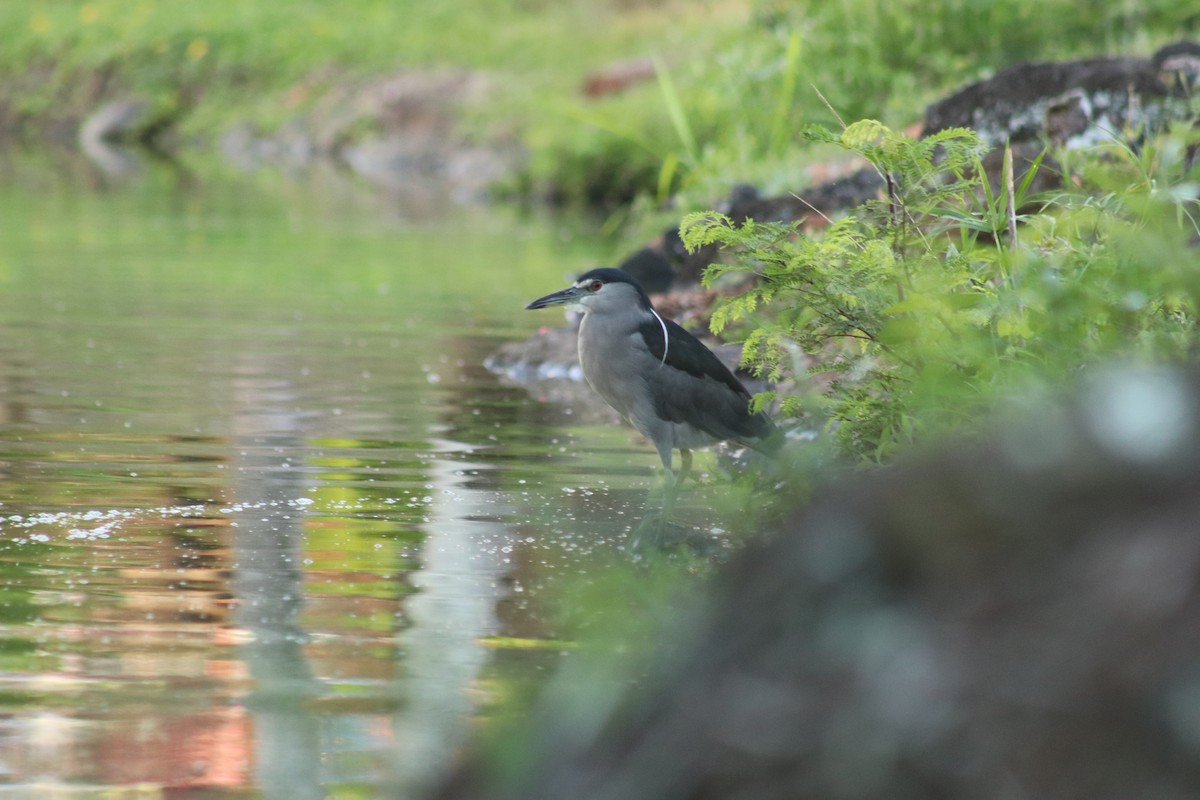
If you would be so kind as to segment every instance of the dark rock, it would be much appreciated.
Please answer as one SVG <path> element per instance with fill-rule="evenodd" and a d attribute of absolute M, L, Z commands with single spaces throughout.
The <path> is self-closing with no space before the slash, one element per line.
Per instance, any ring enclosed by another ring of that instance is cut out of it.
<path fill-rule="evenodd" d="M 627 256 L 618 266 L 636 279 L 649 294 L 664 294 L 676 289 L 688 292 L 694 291 L 703 276 L 705 268 L 719 256 L 719 247 L 711 245 L 689 252 L 680 237 L 678 226 L 672 226 L 665 229 L 661 237 Z"/>
<path fill-rule="evenodd" d="M 665 292 L 671 285 L 676 275 L 675 271 L 661 247 L 646 246 L 636 251 L 619 264 L 618 267 L 633 277 L 649 293 Z M 670 229 L 675 231 L 675 238 L 679 237 L 676 229 Z"/>
<path fill-rule="evenodd" d="M 885 184 L 876 171 L 870 168 L 857 170 L 845 176 L 811 187 L 800 192 L 768 197 L 761 196 L 755 187 L 745 184 L 734 185 L 729 197 L 716 208 L 738 224 L 750 218 L 760 222 L 801 222 L 806 229 L 816 229 L 824 226 L 828 220 L 879 195 Z M 707 267 L 720 258 L 720 247 L 714 243 L 689 252 L 680 238 L 677 226 L 666 229 L 660 241 L 648 246 L 653 253 L 660 255 L 672 265 L 675 277 L 674 285 L 686 288 L 700 282 Z"/>
<path fill-rule="evenodd" d="M 267 164 L 283 167 L 288 170 L 301 170 L 310 166 L 322 155 L 313 137 L 300 120 L 293 120 L 271 135 L 260 135 L 248 125 L 237 125 L 231 128 L 219 139 L 218 147 L 221 154 L 239 167 L 248 171 L 257 169 Z"/>
<path fill-rule="evenodd" d="M 665 231 L 658 245 L 675 270 L 677 283 L 684 286 L 693 286 L 700 282 L 707 267 L 720 258 L 720 247 L 716 244 L 708 244 L 691 252 L 686 248 L 680 236 L 678 226 L 672 226 Z"/>
<path fill-rule="evenodd" d="M 1151 59 L 1152 65 L 1156 71 L 1159 79 L 1172 95 L 1181 97 L 1190 96 L 1200 90 L 1200 43 L 1185 40 L 1160 48 Z"/>
<path fill-rule="evenodd" d="M 145 171 L 142 153 L 138 152 L 137 145 L 150 142 L 153 134 L 159 131 L 149 103 L 139 98 L 126 98 L 106 103 L 89 115 L 81 125 L 78 134 L 78 144 L 81 151 L 106 178 L 124 180 L 140 175 Z"/>
<path fill-rule="evenodd" d="M 971 127 L 992 147 L 1002 146 L 1006 141 L 1042 139 L 1048 132 L 1064 146 L 1080 146 L 1149 128 L 1161 128 L 1168 119 L 1182 115 L 1184 108 L 1167 103 L 1190 69 L 1194 71 L 1200 49 L 1195 43 L 1181 42 L 1162 49 L 1151 58 L 1098 58 L 1066 62 L 1027 63 L 1011 66 L 993 77 L 973 84 L 926 108 L 924 130 L 927 135 L 951 127 Z"/>
<path fill-rule="evenodd" d="M 497 352 L 486 359 L 484 365 L 489 371 L 506 377 L 514 382 L 525 383 L 538 381 L 566 379 L 578 383 L 584 381 L 577 351 L 577 335 L 575 326 L 555 328 L 544 328 L 525 340 L 503 344 Z"/>
<path fill-rule="evenodd" d="M 485 143 L 468 141 L 459 125 L 463 109 L 489 91 L 490 80 L 480 72 L 448 71 L 407 71 L 373 82 L 349 96 L 337 111 L 324 117 L 317 138 L 323 147 L 337 154 L 354 172 L 379 185 L 398 189 L 412 181 L 437 180 L 457 195 L 467 199 L 482 196 L 491 184 L 512 171 L 520 160 L 520 150 L 501 140 Z"/>
<path fill-rule="evenodd" d="M 527 742 L 506 741 L 506 770 L 493 773 L 483 760 L 470 760 L 433 796 L 441 800 L 707 800 L 718 798 L 854 800 L 1031 797 L 1059 800 L 1187 799 L 1200 787 L 1200 430 L 1200 374 L 1143 369 L 1101 376 L 1070 406 L 1042 403 L 1020 426 L 833 486 L 814 505 L 795 514 L 779 534 L 742 552 L 705 594 L 691 592 L 689 614 L 656 648 L 660 662 L 619 702 L 579 695 L 581 702 L 543 707 Z"/>
<path fill-rule="evenodd" d="M 319 160 L 334 159 L 357 176 L 395 193 L 427 197 L 443 195 L 460 201 L 481 198 L 493 183 L 511 174 L 524 158 L 522 149 L 501 135 L 486 141 L 470 139 L 461 129 L 462 111 L 490 91 L 490 79 L 481 73 L 458 70 L 413 70 L 396 73 L 359 85 L 338 83 L 314 103 L 312 112 L 270 134 L 257 133 L 245 125 L 232 128 L 220 141 L 221 152 L 246 169 L 271 164 L 292 168 L 308 166 Z M 306 85 L 304 95 L 315 91 Z"/>
<path fill-rule="evenodd" d="M 990 79 L 973 84 L 926 108 L 923 131 L 926 135 L 952 127 L 974 128 L 989 147 L 1001 149 L 1006 142 L 1014 146 L 1015 181 L 1019 182 L 1028 166 L 1047 143 L 1069 148 L 1083 146 L 1131 132 L 1141 135 L 1147 130 L 1161 129 L 1169 119 L 1183 118 L 1190 112 L 1183 99 L 1200 84 L 1200 44 L 1181 42 L 1161 48 L 1152 58 L 1099 58 L 1076 61 L 1020 64 L 1007 68 Z M 802 221 L 807 228 L 821 228 L 826 220 L 879 195 L 885 183 L 876 170 L 867 168 L 793 193 L 762 198 L 752 187 L 735 186 L 724 210 L 734 221 Z M 714 251 L 691 255 L 681 275 L 695 278 L 719 255 Z M 985 158 L 984 165 L 994 188 L 1000 185 L 1002 150 Z M 1049 161 L 1039 173 L 1031 191 L 1037 192 L 1055 186 L 1056 172 Z"/>
<path fill-rule="evenodd" d="M 842 212 L 879 196 L 886 186 L 877 171 L 871 168 L 864 168 L 827 182 L 790 194 L 764 198 L 750 197 L 731 205 L 728 215 L 737 222 L 749 218 L 762 222 L 806 220 L 811 227 L 822 227 L 827 219 L 838 216 Z"/>
<path fill-rule="evenodd" d="M 1088 101 L 1096 117 L 1109 119 L 1109 132 L 1122 130 L 1129 119 L 1131 92 L 1140 96 L 1161 97 L 1165 92 L 1148 60 L 1135 58 L 1100 58 L 1074 62 L 1023 63 L 1009 67 L 990 79 L 973 84 L 928 107 L 925 116 L 924 132 L 930 134 L 951 127 L 967 127 L 975 129 L 987 145 L 1000 146 L 1007 140 L 1037 138 L 1043 132 L 1046 108 L 1062 101 L 1068 92 L 1076 92 L 1081 101 Z"/>
<path fill-rule="evenodd" d="M 137 138 L 149 118 L 150 106 L 145 100 L 138 98 L 126 98 L 105 103 L 88 116 L 80 127 L 79 140 L 84 143 L 131 141 Z"/>

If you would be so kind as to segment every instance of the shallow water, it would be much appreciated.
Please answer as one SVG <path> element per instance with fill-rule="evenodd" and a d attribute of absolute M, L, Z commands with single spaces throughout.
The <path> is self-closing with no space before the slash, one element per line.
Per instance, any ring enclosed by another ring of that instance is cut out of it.
<path fill-rule="evenodd" d="M 581 221 L 523 216 L 511 210 L 449 207 L 419 214 L 350 182 L 153 169 L 114 187 L 39 163 L 7 163 L 0 192 L 0 796 L 87 796 L 188 797 L 409 797 L 452 758 L 470 719 L 503 700 L 505 679 L 550 671 L 559 657 L 549 584 L 621 557 L 655 475 L 653 452 L 633 435 L 571 403 L 541 402 L 520 386 L 506 386 L 481 365 L 494 348 L 562 317 L 521 311 L 525 302 L 562 285 L 566 275 L 597 264 L 613 247 Z"/>

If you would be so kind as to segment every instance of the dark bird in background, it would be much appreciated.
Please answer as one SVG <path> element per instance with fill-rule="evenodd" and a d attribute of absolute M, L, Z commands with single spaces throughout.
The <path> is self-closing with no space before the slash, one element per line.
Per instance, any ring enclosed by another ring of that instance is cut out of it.
<path fill-rule="evenodd" d="M 711 350 L 676 323 L 659 315 L 641 286 L 621 269 L 599 268 L 581 275 L 572 286 L 532 301 L 526 309 L 540 309 L 564 304 L 581 307 L 583 316 L 578 335 L 578 350 L 583 372 L 590 386 L 620 415 L 655 445 L 665 470 L 663 519 L 669 515 L 677 488 L 692 466 L 692 450 L 728 440 L 770 453 L 777 450 L 783 436 L 765 414 L 750 412 L 751 394 Z M 673 469 L 673 450 L 681 453 L 681 470 Z"/>

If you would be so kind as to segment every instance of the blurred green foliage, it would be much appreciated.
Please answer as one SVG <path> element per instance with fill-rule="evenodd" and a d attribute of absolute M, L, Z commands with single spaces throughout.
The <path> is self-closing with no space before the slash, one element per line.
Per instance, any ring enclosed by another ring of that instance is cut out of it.
<path fill-rule="evenodd" d="M 969 0 L 848 0 L 839 3 L 769 0 L 577 0 L 561 3 L 544 0 L 450 0 L 434 3 L 357 0 L 337 4 L 308 0 L 283 4 L 257 0 L 175 3 L 164 0 L 31 0 L 1 4 L 0 108 L 19 119 L 65 111 L 86 114 L 98 97 L 130 92 L 150 99 L 161 116 L 179 116 L 184 134 L 204 137 L 243 120 L 268 130 L 286 124 L 357 81 L 394 70 L 454 67 L 483 70 L 498 79 L 467 125 L 478 135 L 513 134 L 530 147 L 529 168 L 504 189 L 612 206 L 642 195 L 659 200 L 676 194 L 685 207 L 698 208 L 723 195 L 734 182 L 751 181 L 772 192 L 801 186 L 810 148 L 797 134 L 808 124 L 835 125 L 833 110 L 846 119 L 873 117 L 898 130 L 917 120 L 924 105 L 947 91 L 1015 61 L 1150 50 L 1197 29 L 1200 12 L 1172 0 L 1120 3 L 1013 0 L 1004 3 Z M 624 59 L 653 57 L 659 77 L 610 95 L 588 99 L 580 89 L 586 76 Z"/>
<path fill-rule="evenodd" d="M 793 191 L 809 182 L 804 170 L 814 161 L 814 147 L 799 134 L 809 125 L 837 126 L 841 119 L 875 118 L 898 130 L 918 122 L 927 103 L 1019 60 L 1052 60 L 1117 53 L 1147 53 L 1200 28 L 1200 11 L 1169 0 L 1123 3 L 1012 0 L 1004 3 L 967 0 L 848 0 L 842 3 L 766 0 L 748 5 L 750 13 L 693 43 L 688 50 L 665 52 L 657 64 L 671 81 L 645 84 L 628 93 L 587 106 L 586 120 L 611 134 L 595 142 L 585 137 L 582 150 L 630 172 L 633 158 L 651 162 L 645 172 L 670 170 L 672 180 L 647 182 L 641 190 L 662 202 L 670 190 L 683 208 L 705 207 L 738 182 L 751 182 L 770 192 Z M 545 160 L 564 166 L 557 180 L 571 186 L 573 163 L 560 157 L 582 151 L 576 138 L 551 137 Z M 686 117 L 687 141 L 679 136 L 681 112 Z"/>
<path fill-rule="evenodd" d="M 644 3 L 615 1 L 558 3 L 547 0 L 449 0 L 433 3 L 356 0 L 337 4 L 313 0 L 277 3 L 266 0 L 217 0 L 201 3 L 178 3 L 167 0 L 32 0 L 0 4 L 0 75 L 7 76 L 0 100 L 12 102 L 16 114 L 37 116 L 52 107 L 86 112 L 99 94 L 125 91 L 145 96 L 165 111 L 187 105 L 186 132 L 203 135 L 244 119 L 266 128 L 283 124 L 326 96 L 362 79 L 402 69 L 459 68 L 486 70 L 500 78 L 485 124 L 536 128 L 549 113 L 562 129 L 579 124 L 565 107 L 576 102 L 585 71 L 631 53 L 642 53 L 699 37 L 712 19 L 740 12 L 733 3 L 662 0 Z M 664 38 L 663 30 L 677 24 L 677 30 Z"/>

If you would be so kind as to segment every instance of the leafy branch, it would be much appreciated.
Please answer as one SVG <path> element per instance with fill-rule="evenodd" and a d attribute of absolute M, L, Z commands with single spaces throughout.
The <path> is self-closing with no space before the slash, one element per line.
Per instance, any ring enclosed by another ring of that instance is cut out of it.
<path fill-rule="evenodd" d="M 704 279 L 709 286 L 731 273 L 753 273 L 754 285 L 715 308 L 710 326 L 717 334 L 735 327 L 744 330 L 744 363 L 765 379 L 793 382 L 757 399 L 760 406 L 776 402 L 783 414 L 820 413 L 845 449 L 868 459 L 878 460 L 931 431 L 959 423 L 998 392 L 1030 379 L 1055 380 L 1090 362 L 1123 354 L 1157 358 L 1181 357 L 1192 347 L 1200 278 L 1187 268 L 1186 243 L 1200 215 L 1193 166 L 1178 158 L 1164 172 L 1162 155 L 1183 149 L 1149 142 L 1142 157 L 1129 150 L 1118 163 L 1110 155 L 1079 164 L 1067 191 L 1036 199 L 1030 192 L 1047 154 L 1039 155 L 1018 175 L 1007 147 L 997 186 L 988 179 L 980 140 L 971 130 L 946 130 L 920 140 L 865 119 L 836 132 L 810 127 L 807 138 L 834 144 L 864 157 L 884 179 L 885 193 L 815 234 L 804 233 L 797 224 L 735 221 L 714 211 L 691 214 L 681 223 L 681 237 L 690 249 L 718 243 L 732 258 L 711 266 Z M 815 399 L 801 390 L 813 372 L 826 374 L 827 386 Z"/>

